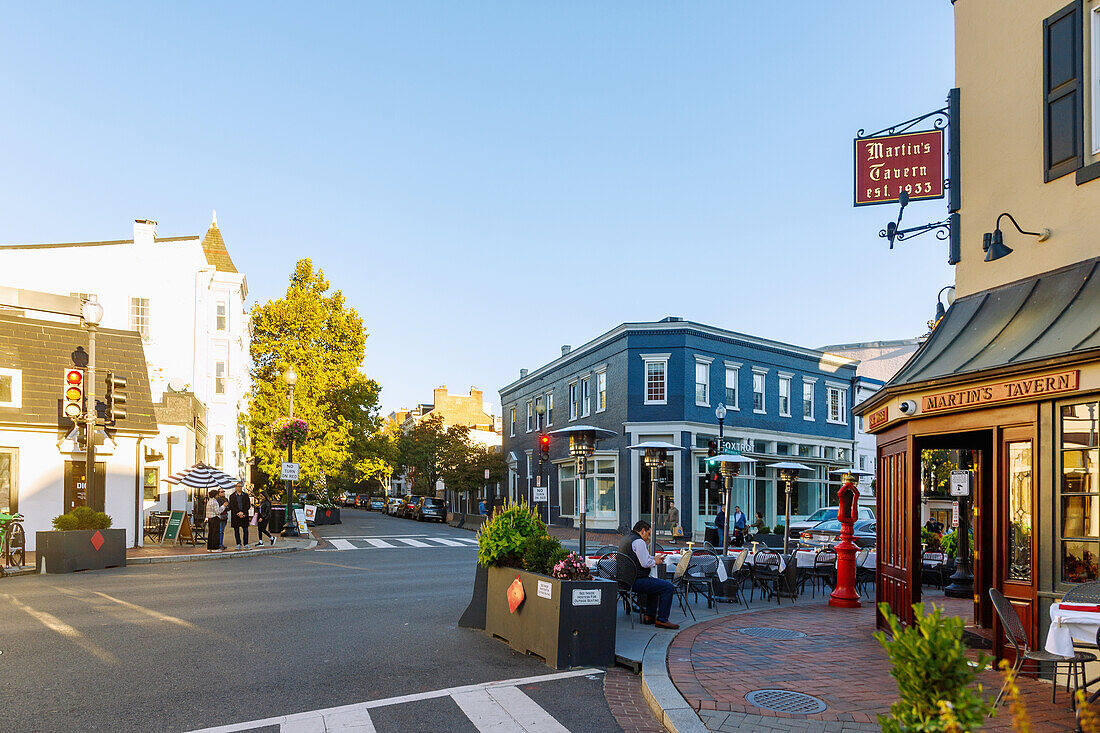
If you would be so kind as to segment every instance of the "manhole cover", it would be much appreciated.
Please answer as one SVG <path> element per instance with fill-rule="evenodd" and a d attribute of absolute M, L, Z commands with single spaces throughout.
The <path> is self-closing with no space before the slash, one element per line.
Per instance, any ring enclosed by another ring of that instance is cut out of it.
<path fill-rule="evenodd" d="M 793 639 L 802 638 L 807 635 L 803 632 L 779 628 L 757 627 L 739 628 L 739 633 L 752 637 L 768 639 Z"/>
<path fill-rule="evenodd" d="M 823 701 L 815 697 L 801 693 L 778 689 L 761 689 L 749 693 L 744 697 L 749 703 L 762 708 L 778 712 L 800 715 L 820 713 L 826 710 L 827 706 Z"/>

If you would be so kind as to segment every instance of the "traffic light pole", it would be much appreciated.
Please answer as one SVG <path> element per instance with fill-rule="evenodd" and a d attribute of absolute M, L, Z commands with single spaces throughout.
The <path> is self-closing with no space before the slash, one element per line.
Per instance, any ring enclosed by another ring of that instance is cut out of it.
<path fill-rule="evenodd" d="M 96 411 L 95 386 L 95 352 L 96 328 L 95 324 L 87 324 L 88 334 L 88 364 L 84 382 L 86 403 L 85 428 L 85 442 L 86 460 L 85 479 L 86 483 L 85 498 L 85 504 L 99 511 L 93 498 L 95 494 L 95 431 L 97 418 Z"/>

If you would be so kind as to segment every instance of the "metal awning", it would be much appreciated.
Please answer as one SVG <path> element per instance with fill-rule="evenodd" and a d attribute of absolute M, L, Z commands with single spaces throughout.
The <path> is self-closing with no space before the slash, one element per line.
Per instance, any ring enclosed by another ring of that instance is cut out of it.
<path fill-rule="evenodd" d="M 913 385 L 951 378 L 960 378 L 994 370 L 1038 366 L 1047 361 L 1087 355 L 1100 347 L 1100 257 L 957 299 L 924 344 L 885 387 L 860 406 L 858 412 L 862 414 L 882 403 L 889 396 Z"/>

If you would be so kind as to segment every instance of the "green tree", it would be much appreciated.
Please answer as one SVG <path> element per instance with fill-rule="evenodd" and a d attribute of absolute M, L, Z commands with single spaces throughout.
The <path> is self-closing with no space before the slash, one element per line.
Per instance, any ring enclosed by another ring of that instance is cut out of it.
<path fill-rule="evenodd" d="M 490 483 L 502 481 L 506 469 L 503 458 L 497 453 L 470 439 L 468 426 L 445 426 L 441 416 L 429 415 L 398 438 L 398 464 L 404 469 L 413 493 L 420 495 L 434 495 L 438 481 L 443 480 L 448 489 L 461 492 L 478 491 L 485 485 L 484 470 L 490 470 Z"/>
<path fill-rule="evenodd" d="M 288 414 L 288 389 L 282 377 L 290 365 L 299 376 L 294 389 L 294 416 L 308 422 L 311 436 L 302 444 L 295 445 L 294 458 L 300 465 L 301 485 L 309 486 L 323 473 L 334 486 L 343 486 L 393 470 L 384 455 L 377 454 L 379 385 L 360 371 L 367 336 L 361 316 L 346 304 L 342 291 L 329 292 L 330 285 L 320 269 L 315 270 L 310 258 L 297 263 L 284 297 L 253 306 L 251 353 L 253 363 L 249 421 L 253 450 L 265 475 L 277 477 L 285 452 L 276 446 L 268 428 L 274 419 Z"/>

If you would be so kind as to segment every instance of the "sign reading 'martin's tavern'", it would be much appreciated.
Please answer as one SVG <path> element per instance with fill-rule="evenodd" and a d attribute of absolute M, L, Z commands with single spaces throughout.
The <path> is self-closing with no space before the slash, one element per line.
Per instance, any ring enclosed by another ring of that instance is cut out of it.
<path fill-rule="evenodd" d="M 906 192 L 911 200 L 934 199 L 944 197 L 943 129 L 880 137 L 855 139 L 855 206 L 898 202 L 901 192 Z"/>
<path fill-rule="evenodd" d="M 1016 380 L 1000 382 L 927 395 L 922 398 L 922 412 L 927 413 L 986 405 L 1006 401 L 1033 398 L 1037 396 L 1078 390 L 1079 370 L 1068 371 Z"/>

